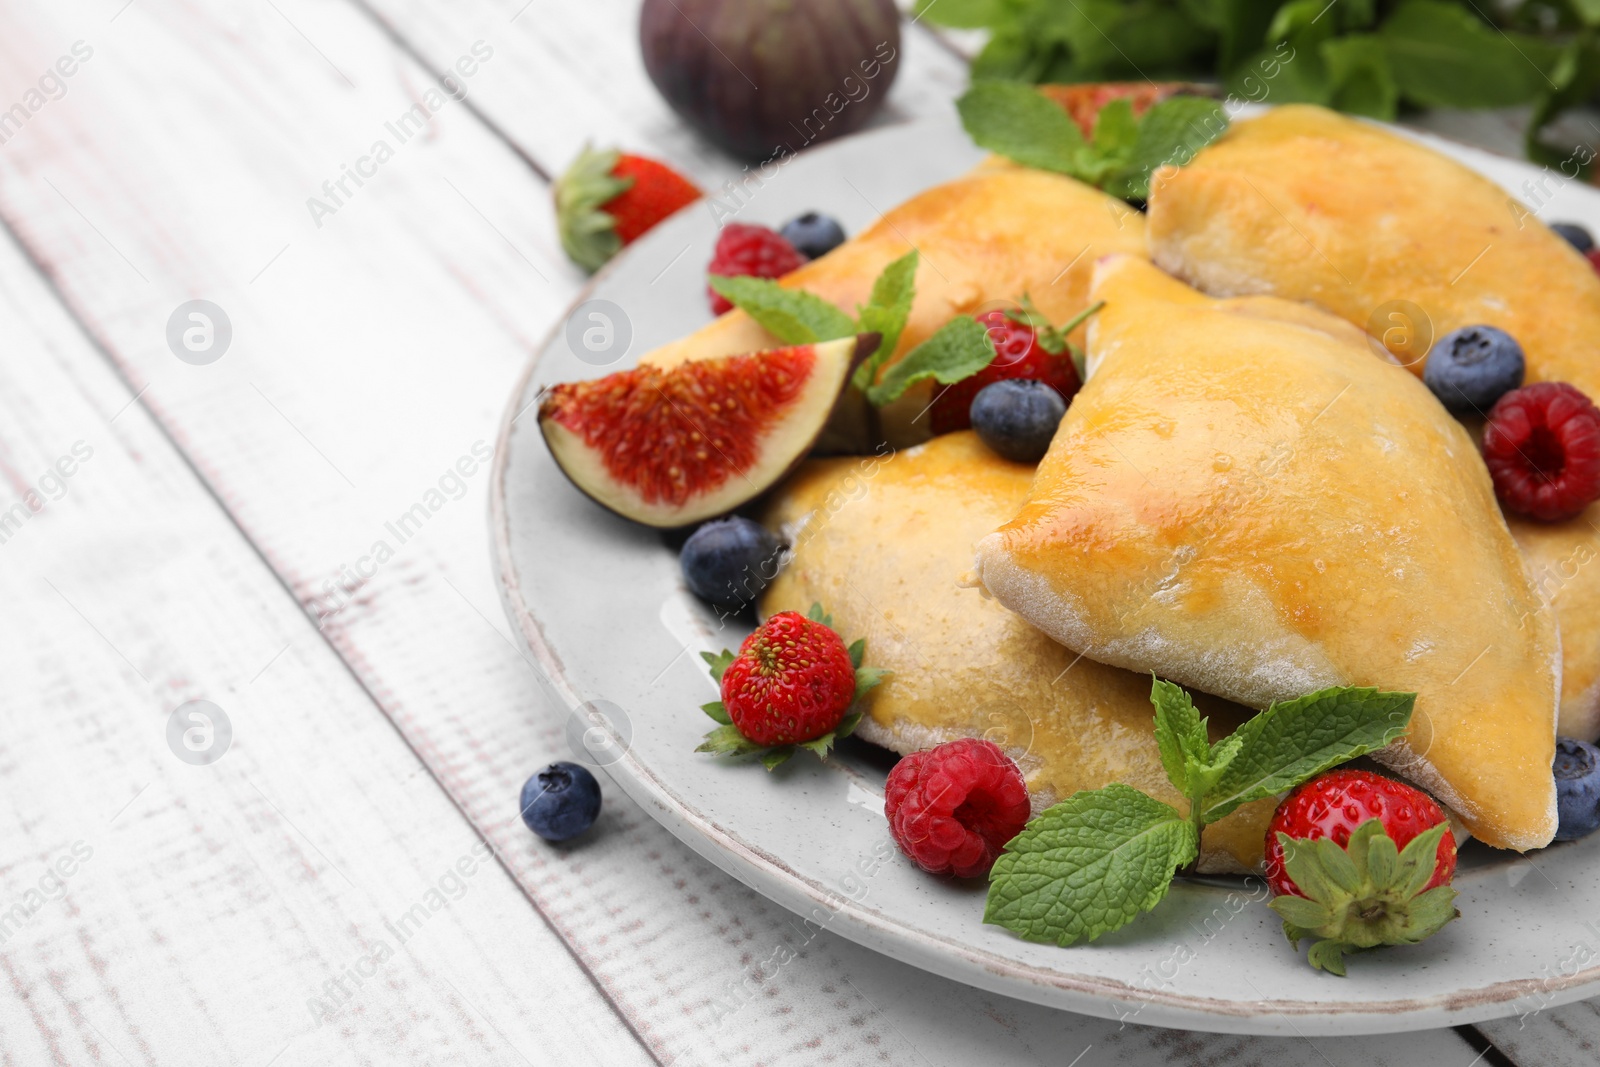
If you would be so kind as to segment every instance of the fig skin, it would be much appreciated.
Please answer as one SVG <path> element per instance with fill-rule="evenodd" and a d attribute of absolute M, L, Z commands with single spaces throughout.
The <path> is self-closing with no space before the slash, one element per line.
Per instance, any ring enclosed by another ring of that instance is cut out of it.
<path fill-rule="evenodd" d="M 653 83 L 676 112 L 716 145 L 734 156 L 752 161 L 778 160 L 813 144 L 856 131 L 882 106 L 896 75 L 901 44 L 899 14 L 892 0 L 643 0 L 639 36 L 645 67 Z"/>

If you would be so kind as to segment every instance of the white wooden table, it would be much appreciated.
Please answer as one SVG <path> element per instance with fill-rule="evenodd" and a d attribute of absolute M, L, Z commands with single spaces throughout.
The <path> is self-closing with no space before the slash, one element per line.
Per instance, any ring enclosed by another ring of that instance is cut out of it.
<path fill-rule="evenodd" d="M 3 0 L 0 4 L 0 112 L 0 201 L 0 664 L 5 715 L 0 740 L 0 1064 L 635 1064 L 1560 1064 L 1593 1063 L 1600 1013 L 1588 1003 L 1485 1026 L 1377 1039 L 1248 1039 L 1119 1026 L 995 998 L 907 969 L 824 932 L 808 941 L 786 914 L 701 861 L 613 788 L 596 834 L 567 851 L 540 845 L 517 820 L 517 789 L 531 770 L 563 754 L 562 717 L 511 640 L 489 580 L 483 454 L 514 376 L 584 281 L 558 252 L 548 180 L 590 138 L 669 158 L 709 188 L 738 172 L 678 124 L 647 83 L 636 53 L 634 0 Z M 464 101 L 450 101 L 328 215 L 307 210 L 463 54 L 480 60 Z M 886 123 L 944 111 L 966 77 L 956 52 L 921 27 L 909 27 Z M 232 324 L 227 352 L 205 366 L 179 361 L 167 341 L 169 317 L 192 298 L 213 301 Z M 233 736 L 220 760 L 191 766 L 168 746 L 168 720 L 182 703 L 204 699 L 223 709 Z M 1514 148 L 1513 117 L 1488 116 L 1450 130 Z M 430 518 L 400 544 L 385 525 L 422 501 Z M 783 943 L 799 957 L 765 981 L 758 966 Z M 394 550 L 374 568 L 376 541 Z"/>

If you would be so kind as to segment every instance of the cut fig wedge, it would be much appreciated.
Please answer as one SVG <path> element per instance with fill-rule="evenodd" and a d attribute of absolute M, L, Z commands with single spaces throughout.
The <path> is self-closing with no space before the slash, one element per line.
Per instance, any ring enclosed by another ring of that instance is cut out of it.
<path fill-rule="evenodd" d="M 539 410 L 540 427 L 554 459 L 576 487 L 603 506 L 633 521 L 664 528 L 684 526 L 729 512 L 770 488 L 809 452 L 828 420 L 854 367 L 877 347 L 880 335 L 871 333 L 822 342 L 682 363 L 668 370 L 647 364 L 596 380 L 556 385 L 546 393 Z"/>

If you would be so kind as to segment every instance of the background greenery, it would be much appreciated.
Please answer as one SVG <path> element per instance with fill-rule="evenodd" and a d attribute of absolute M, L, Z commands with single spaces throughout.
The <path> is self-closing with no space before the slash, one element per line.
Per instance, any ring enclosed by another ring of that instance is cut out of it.
<path fill-rule="evenodd" d="M 919 0 L 918 9 L 924 20 L 952 28 L 982 28 L 991 31 L 989 41 L 973 61 L 973 77 L 1060 83 L 1123 80 L 1208 80 L 1245 99 L 1268 99 L 1273 103 L 1309 102 L 1387 120 L 1408 107 L 1480 108 L 1533 104 L 1526 142 L 1530 158 L 1553 165 L 1569 157 L 1571 147 L 1544 140 L 1544 129 L 1559 112 L 1592 98 L 1600 88 L 1600 0 L 1523 0 L 1492 4 L 1484 0 L 1028 0 Z"/>

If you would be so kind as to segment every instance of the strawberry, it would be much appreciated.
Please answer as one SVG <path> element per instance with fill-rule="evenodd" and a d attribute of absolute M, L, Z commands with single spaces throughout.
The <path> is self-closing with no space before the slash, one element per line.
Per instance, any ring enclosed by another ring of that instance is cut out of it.
<path fill-rule="evenodd" d="M 719 655 L 702 653 L 720 687 L 722 699 L 701 708 L 722 726 L 708 734 L 696 751 L 733 755 L 757 754 L 769 770 L 786 760 L 797 746 L 806 748 L 825 758 L 833 742 L 852 733 L 862 713 L 852 709 L 858 697 L 877 684 L 885 672 L 861 667 L 866 642 L 859 640 L 848 648 L 818 604 L 805 616 L 789 610 L 772 615 L 742 643 L 736 655 L 725 650 Z"/>
<path fill-rule="evenodd" d="M 1269 883 L 1276 896 L 1270 905 L 1284 920 L 1284 931 L 1293 945 L 1306 937 L 1314 940 L 1308 959 L 1314 967 L 1344 976 L 1343 952 L 1362 950 L 1386 944 L 1412 944 L 1427 938 L 1458 916 L 1450 883 L 1456 866 L 1456 842 L 1440 807 L 1416 788 L 1370 772 L 1342 769 L 1323 774 L 1298 787 L 1277 807 L 1266 834 L 1265 859 Z"/>
<path fill-rule="evenodd" d="M 611 150 L 594 150 L 586 146 L 554 186 L 561 244 L 571 259 L 592 272 L 659 222 L 700 197 L 700 189 L 666 164 L 644 157 Z"/>
<path fill-rule="evenodd" d="M 1081 384 L 1065 335 L 1082 319 L 1076 319 L 1063 330 L 1053 328 L 1025 295 L 1017 309 L 996 309 L 974 317 L 987 328 L 997 355 L 986 368 L 969 377 L 946 386 L 938 393 L 929 410 L 930 428 L 935 435 L 970 428 L 970 404 L 978 392 L 988 385 L 1001 380 L 1021 378 L 1038 380 L 1055 388 L 1069 404 Z"/>

